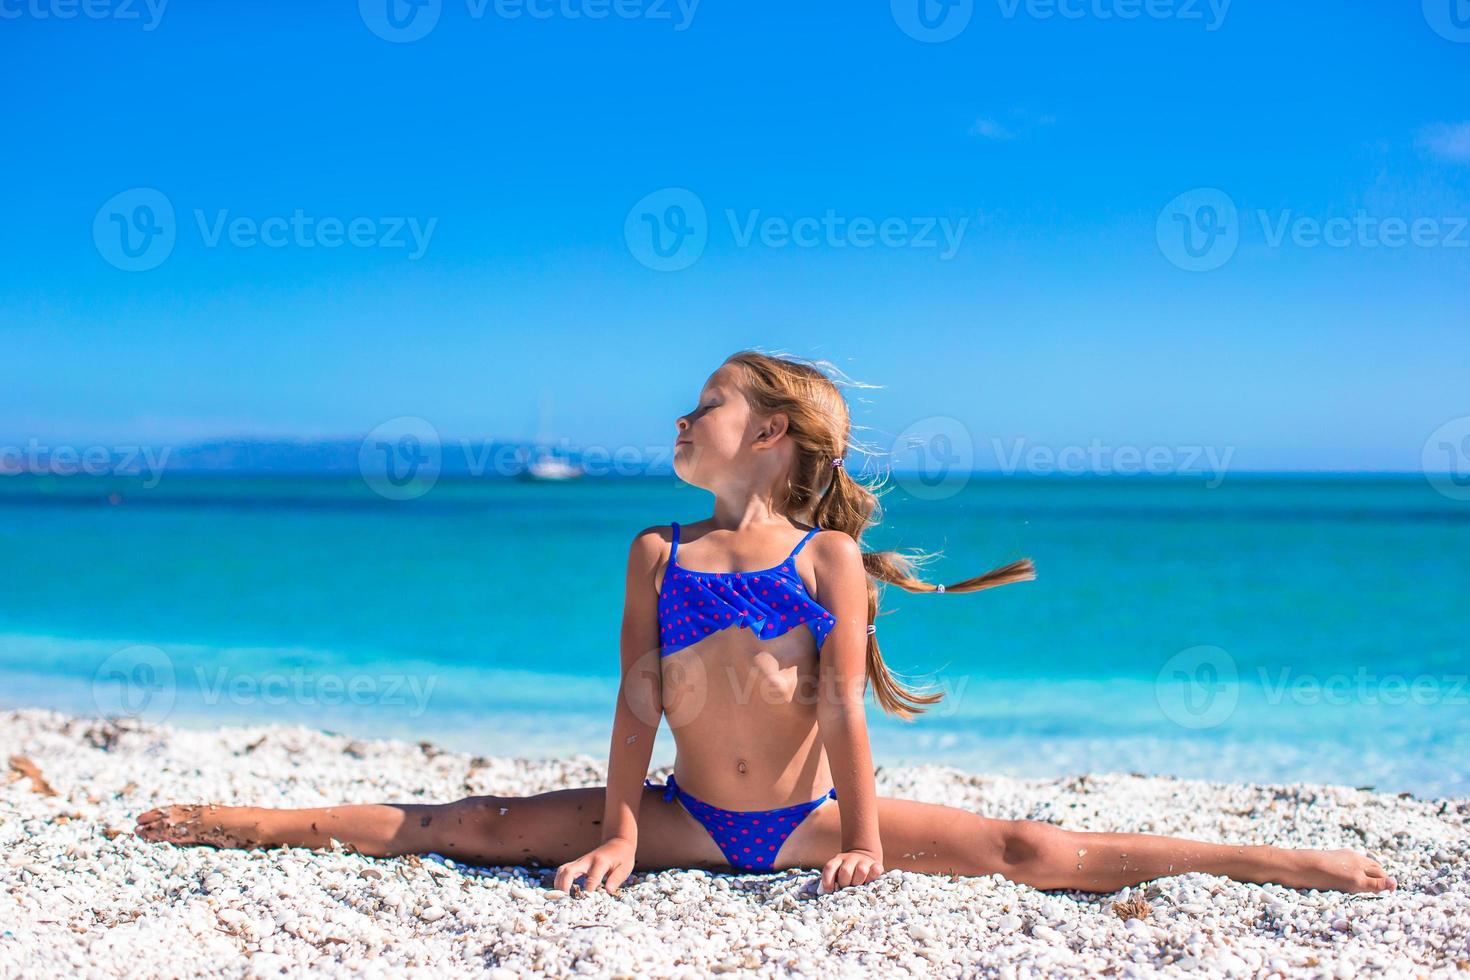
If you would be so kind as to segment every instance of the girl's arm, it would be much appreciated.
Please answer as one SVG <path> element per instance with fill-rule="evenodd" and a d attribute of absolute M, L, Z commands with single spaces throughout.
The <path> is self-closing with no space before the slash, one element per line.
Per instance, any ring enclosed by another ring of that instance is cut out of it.
<path fill-rule="evenodd" d="M 883 873 L 875 781 L 865 713 L 868 607 L 868 581 L 858 542 L 842 532 L 824 531 L 815 536 L 811 544 L 817 571 L 818 600 L 837 620 L 825 641 L 819 660 L 818 717 L 820 733 L 832 771 L 841 817 L 841 852 L 824 865 L 821 891 L 865 883 Z"/>
<path fill-rule="evenodd" d="M 601 886 L 613 894 L 633 869 L 638 836 L 637 821 L 654 741 L 662 716 L 662 683 L 655 575 L 664 550 L 660 527 L 650 527 L 639 533 L 630 547 L 625 578 L 625 601 L 621 635 L 621 679 L 614 717 L 609 758 L 603 824 L 603 843 L 591 852 L 558 868 L 554 887 L 566 891 L 574 881 L 585 876 L 585 888 L 591 892 Z"/>
<path fill-rule="evenodd" d="M 621 684 L 615 711 L 608 767 L 608 780 L 603 839 L 621 838 L 637 842 L 637 818 L 654 742 L 663 713 L 660 649 L 655 572 L 664 550 L 659 527 L 641 531 L 630 547 L 625 586 L 625 603 L 621 634 Z"/>

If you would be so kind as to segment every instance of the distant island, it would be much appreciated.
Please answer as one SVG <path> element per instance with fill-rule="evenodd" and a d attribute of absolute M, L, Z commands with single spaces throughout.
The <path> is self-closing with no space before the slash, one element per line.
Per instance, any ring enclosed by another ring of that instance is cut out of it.
<path fill-rule="evenodd" d="M 370 437 L 353 439 L 225 438 L 196 441 L 179 445 L 83 446 L 11 445 L 0 447 L 0 475 L 97 476 L 188 475 L 349 476 L 407 460 L 435 468 L 441 478 L 513 478 L 525 473 L 537 460 L 554 460 L 593 474 L 628 475 L 672 475 L 671 453 L 640 454 L 623 450 L 616 454 L 599 449 L 561 446 L 522 440 L 445 440 L 429 447 L 407 435 L 394 435 L 386 439 Z"/>

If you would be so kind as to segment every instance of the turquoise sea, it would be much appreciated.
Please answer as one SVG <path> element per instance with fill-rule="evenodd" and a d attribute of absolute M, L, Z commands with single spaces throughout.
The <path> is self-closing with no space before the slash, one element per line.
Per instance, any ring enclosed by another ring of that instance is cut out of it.
<path fill-rule="evenodd" d="M 1323 781 L 1431 796 L 1470 796 L 1470 505 L 1442 497 L 1422 478 L 1231 477 L 1218 487 L 1180 478 L 971 479 L 936 490 L 897 478 L 883 499 L 885 523 L 868 534 L 867 546 L 942 550 L 925 574 L 950 583 L 1027 554 L 1037 562 L 1039 580 L 975 595 L 913 595 L 887 588 L 878 632 L 887 661 L 911 682 L 947 690 L 947 700 L 912 724 L 869 710 L 875 760 L 883 766 L 930 762 L 1025 776 L 1120 770 L 1254 781 Z M 707 517 L 710 497 L 667 476 L 547 483 L 442 480 L 419 500 L 388 501 L 349 479 L 166 476 L 151 489 L 135 479 L 13 476 L 0 479 L 0 704 L 139 716 L 189 726 L 248 721 L 299 723 L 346 733 L 426 739 L 480 754 L 606 753 L 616 685 L 624 560 L 632 535 L 647 525 Z M 667 728 L 654 749 L 655 766 L 673 760 Z"/>

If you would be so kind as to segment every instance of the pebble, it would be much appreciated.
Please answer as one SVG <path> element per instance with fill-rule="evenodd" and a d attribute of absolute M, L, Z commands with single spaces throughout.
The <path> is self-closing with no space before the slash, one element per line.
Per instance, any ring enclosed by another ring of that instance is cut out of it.
<path fill-rule="evenodd" d="M 349 851 L 184 849 L 141 841 L 130 832 L 137 813 L 167 802 L 214 799 L 306 808 L 332 802 L 454 800 L 463 795 L 467 771 L 506 797 L 595 784 L 605 760 L 594 757 L 477 760 L 446 751 L 427 766 L 417 743 L 351 739 L 286 725 L 223 732 L 144 725 L 104 753 L 85 738 L 97 721 L 25 709 L 0 713 L 0 740 L 30 757 L 82 815 L 54 821 L 56 805 L 18 783 L 0 786 L 0 919 L 0 975 L 274 977 L 284 975 L 489 977 L 770 975 L 838 978 L 865 974 L 987 976 L 1008 980 L 1069 976 L 1400 977 L 1437 975 L 1470 953 L 1470 802 L 1404 799 L 1341 787 L 1231 784 L 1103 774 L 1085 780 L 978 777 L 943 766 L 884 767 L 880 793 L 980 810 L 998 819 L 1050 819 L 1082 831 L 1144 830 L 1208 840 L 1268 841 L 1284 846 L 1332 846 L 1363 838 L 1404 887 L 1392 895 L 1359 896 L 1242 884 L 1198 872 L 1162 878 L 1110 895 L 1035 890 L 995 875 L 950 877 L 892 870 L 870 885 L 818 895 L 814 868 L 739 876 L 697 869 L 638 872 L 613 896 L 554 891 L 551 868 L 474 868 L 456 860 L 367 859 Z M 1120 920 L 1111 904 L 1140 896 L 1153 907 L 1146 919 Z M 235 754 L 266 735 L 260 752 Z M 104 841 L 103 830 L 128 830 Z"/>

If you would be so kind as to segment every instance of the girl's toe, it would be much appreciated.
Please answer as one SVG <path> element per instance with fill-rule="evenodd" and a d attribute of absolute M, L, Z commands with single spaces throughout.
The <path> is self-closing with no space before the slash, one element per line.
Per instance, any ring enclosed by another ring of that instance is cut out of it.
<path fill-rule="evenodd" d="M 1392 891 L 1396 888 L 1396 882 L 1394 878 L 1383 873 L 1374 873 L 1370 871 L 1365 874 L 1365 880 L 1368 890 L 1381 892 Z"/>

